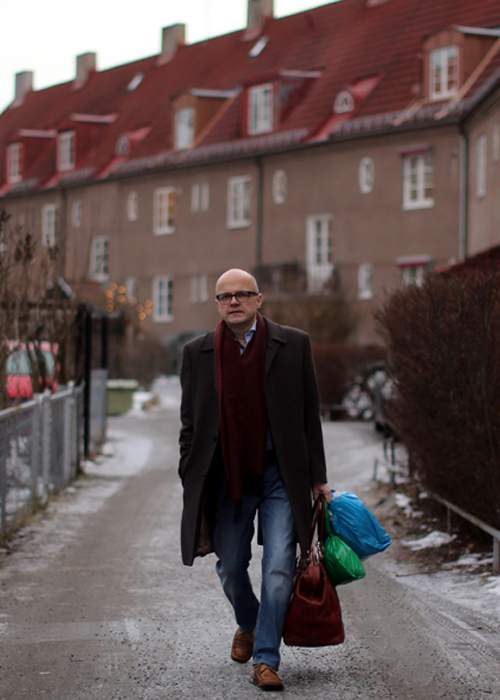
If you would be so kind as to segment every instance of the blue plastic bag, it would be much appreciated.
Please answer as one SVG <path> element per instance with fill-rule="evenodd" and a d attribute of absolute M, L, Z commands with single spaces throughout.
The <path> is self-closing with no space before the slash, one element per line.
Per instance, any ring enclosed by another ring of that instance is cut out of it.
<path fill-rule="evenodd" d="M 360 498 L 351 492 L 332 492 L 332 501 L 328 506 L 332 527 L 335 533 L 350 546 L 359 557 L 363 559 L 382 551 L 389 547 L 392 541 L 390 536 Z"/>

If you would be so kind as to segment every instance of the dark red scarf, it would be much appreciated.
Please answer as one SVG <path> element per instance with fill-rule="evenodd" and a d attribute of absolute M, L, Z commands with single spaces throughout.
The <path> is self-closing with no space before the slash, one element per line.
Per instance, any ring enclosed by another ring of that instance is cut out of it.
<path fill-rule="evenodd" d="M 265 319 L 258 313 L 256 332 L 242 354 L 240 350 L 240 345 L 224 321 L 218 323 L 215 334 L 216 370 L 220 420 L 220 438 L 225 469 L 228 480 L 230 496 L 234 502 L 239 503 L 245 491 L 245 486 L 249 477 L 261 475 L 264 471 L 267 430 L 267 419 L 264 384 L 265 374 L 265 354 L 267 339 L 267 327 Z"/>

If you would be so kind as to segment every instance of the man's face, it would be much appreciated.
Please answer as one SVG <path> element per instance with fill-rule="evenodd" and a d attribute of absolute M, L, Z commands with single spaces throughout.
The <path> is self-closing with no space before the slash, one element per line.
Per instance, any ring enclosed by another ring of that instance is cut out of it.
<path fill-rule="evenodd" d="M 256 316 L 258 310 L 262 306 L 263 298 L 262 294 L 258 292 L 255 282 L 251 276 L 241 272 L 230 272 L 222 276 L 217 283 L 216 288 L 216 296 L 223 294 L 230 294 L 234 295 L 238 292 L 251 292 L 252 294 L 246 298 L 238 299 L 233 295 L 230 300 L 217 301 L 218 312 L 222 319 L 231 327 L 235 330 L 240 330 L 249 328 L 252 324 Z"/>

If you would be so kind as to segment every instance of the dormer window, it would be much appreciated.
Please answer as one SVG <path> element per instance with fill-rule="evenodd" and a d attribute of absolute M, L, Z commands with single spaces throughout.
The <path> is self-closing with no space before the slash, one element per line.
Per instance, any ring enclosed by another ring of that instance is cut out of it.
<path fill-rule="evenodd" d="M 336 98 L 334 104 L 334 110 L 335 114 L 342 114 L 352 112 L 354 108 L 354 101 L 352 96 L 350 92 L 346 90 L 339 92 Z"/>
<path fill-rule="evenodd" d="M 8 146 L 6 155 L 7 159 L 7 180 L 9 184 L 14 184 L 20 182 L 22 178 L 22 167 L 21 163 L 22 153 L 22 143 L 13 143 Z"/>
<path fill-rule="evenodd" d="M 248 133 L 254 135 L 271 132 L 274 126 L 274 89 L 272 83 L 249 87 L 248 96 Z"/>
<path fill-rule="evenodd" d="M 124 135 L 119 136 L 116 142 L 115 148 L 115 152 L 117 156 L 128 156 L 130 151 L 130 142 L 129 138 L 126 134 L 122 134 Z"/>
<path fill-rule="evenodd" d="M 185 107 L 177 110 L 175 114 L 175 122 L 174 145 L 175 149 L 183 149 L 190 148 L 194 145 L 195 127 L 195 111 L 193 107 Z"/>
<path fill-rule="evenodd" d="M 430 98 L 434 100 L 439 100 L 451 97 L 457 92 L 459 81 L 459 55 L 457 46 L 449 46 L 436 49 L 430 52 L 429 77 L 430 82 L 429 89 Z"/>
<path fill-rule="evenodd" d="M 63 172 L 73 170 L 75 166 L 75 131 L 65 131 L 59 134 L 57 148 L 57 166 L 59 172 Z"/>

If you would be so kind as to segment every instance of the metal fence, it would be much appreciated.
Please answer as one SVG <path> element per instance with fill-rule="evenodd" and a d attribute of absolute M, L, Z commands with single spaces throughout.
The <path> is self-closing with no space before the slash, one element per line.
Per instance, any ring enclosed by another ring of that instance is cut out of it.
<path fill-rule="evenodd" d="M 4 534 L 13 528 L 22 517 L 31 511 L 36 504 L 46 502 L 48 495 L 64 486 L 75 477 L 81 453 L 82 438 L 83 388 L 71 386 L 53 395 L 47 394 L 38 396 L 33 400 L 0 412 L 0 534 Z"/>

